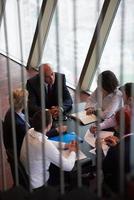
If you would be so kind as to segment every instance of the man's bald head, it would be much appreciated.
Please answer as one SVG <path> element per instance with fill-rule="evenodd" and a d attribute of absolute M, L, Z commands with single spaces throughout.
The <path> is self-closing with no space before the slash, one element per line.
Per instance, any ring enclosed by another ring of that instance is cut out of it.
<path fill-rule="evenodd" d="M 44 75 L 44 80 L 47 84 L 52 85 L 54 84 L 55 80 L 55 74 L 52 68 L 51 64 L 47 63 L 44 64 L 43 63 L 40 67 L 40 71 L 41 69 Z"/>

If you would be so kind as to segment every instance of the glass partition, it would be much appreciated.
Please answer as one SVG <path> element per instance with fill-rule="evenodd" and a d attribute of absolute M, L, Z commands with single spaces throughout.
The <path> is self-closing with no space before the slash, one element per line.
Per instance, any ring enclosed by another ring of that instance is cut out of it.
<path fill-rule="evenodd" d="M 114 21 L 106 44 L 101 58 L 98 70 L 101 72 L 105 70 L 110 70 L 114 72 L 118 78 L 121 84 L 128 82 L 134 82 L 134 76 L 133 69 L 134 64 L 133 60 L 134 56 L 134 47 L 133 43 L 134 39 L 134 31 L 133 27 L 134 21 L 134 5 L 132 0 L 126 0 L 125 3 L 124 10 L 124 14 L 125 14 L 123 23 L 124 29 L 124 33 L 123 44 L 122 43 L 121 29 L 122 29 L 121 25 L 122 21 L 122 14 L 121 16 L 122 8 L 122 2 L 121 2 Z M 96 81 L 97 73 L 99 72 L 96 72 L 92 85 L 90 89 L 92 91 L 95 89 L 96 85 Z M 122 56 L 123 62 L 123 66 L 121 66 L 121 51 L 123 50 L 123 58 Z M 122 44 L 124 49 L 120 49 L 122 48 Z"/>
<path fill-rule="evenodd" d="M 57 67 L 61 72 L 66 74 L 67 81 L 70 85 L 75 87 L 78 82 L 82 67 L 83 67 L 84 63 L 87 53 L 94 31 L 102 5 L 104 1 L 100 0 L 100 9 L 98 14 L 97 12 L 98 6 L 97 8 L 98 0 L 85 0 L 83 1 L 79 0 L 75 1 L 71 0 L 60 0 L 57 5 L 58 6 L 57 13 L 55 13 L 52 22 L 48 36 L 43 55 L 42 62 L 51 62 L 55 70 L 57 71 Z M 58 30 L 59 43 L 57 40 L 56 33 L 57 35 L 57 28 Z M 58 56 L 59 63 L 58 67 L 57 58 Z M 76 16 L 74 10 L 74 6 L 75 6 Z M 76 48 L 73 48 L 75 44 Z M 76 72 L 76 67 L 77 69 L 77 75 Z M 56 23 L 58 19 L 58 24 Z M 74 2 L 77 4 L 74 5 Z"/>
<path fill-rule="evenodd" d="M 21 26 L 22 41 L 23 51 L 23 61 L 26 65 L 31 46 L 35 30 L 39 12 L 39 10 L 41 6 L 42 0 L 37 1 L 29 0 L 21 0 L 20 3 Z M 5 13 L 7 30 L 8 44 L 9 57 L 19 62 L 21 62 L 20 44 L 19 27 L 19 22 L 18 13 L 17 0 L 8 0 L 10 1 L 6 1 Z M 6 50 L 5 39 L 4 25 L 4 21 L 2 19 L 2 22 L 0 30 L 0 52 L 6 55 L 7 54 Z"/>

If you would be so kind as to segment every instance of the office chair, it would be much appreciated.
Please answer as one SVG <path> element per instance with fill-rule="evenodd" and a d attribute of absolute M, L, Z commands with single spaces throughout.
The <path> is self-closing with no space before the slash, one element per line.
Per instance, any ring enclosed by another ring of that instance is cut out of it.
<path fill-rule="evenodd" d="M 70 176 L 72 188 L 75 188 L 77 186 L 78 182 L 78 165 L 81 170 L 80 175 L 81 173 L 81 177 L 82 185 L 85 186 L 89 186 L 91 177 L 92 177 L 92 160 L 89 158 L 86 158 L 82 159 L 78 161 L 76 161 L 75 165 L 72 171 L 71 170 Z"/>
<path fill-rule="evenodd" d="M 25 189 L 29 191 L 30 189 L 29 177 L 26 172 L 24 167 L 19 159 L 18 158 L 18 162 L 17 165 L 18 163 L 17 169 L 18 169 L 19 185 L 24 187 Z M 11 170 L 14 183 L 14 186 L 16 186 L 15 171 L 15 165 L 13 153 L 11 153 L 11 151 L 7 149 L 6 150 L 6 151 L 8 159 L 7 159 L 10 165 Z"/>
<path fill-rule="evenodd" d="M 10 165 L 10 167 L 11 171 L 14 184 L 15 187 L 17 185 L 15 175 L 15 163 L 13 149 L 10 149 L 7 138 L 7 136 L 4 131 L 5 131 L 4 128 L 4 123 L 1 119 L 2 124 L 3 134 L 3 140 L 6 151 L 7 156 L 7 160 Z M 30 187 L 29 182 L 29 178 L 20 160 L 19 159 L 18 157 L 18 164 L 17 162 L 18 167 L 17 165 L 19 180 L 19 185 L 24 187 L 25 189 L 29 191 L 30 188 L 29 185 Z"/>
<path fill-rule="evenodd" d="M 29 198 L 29 192 L 24 189 L 24 188 L 20 186 L 16 186 L 16 187 L 11 188 L 1 192 L 0 195 L 0 200 L 12 200 L 10 199 L 17 200 L 25 200 L 23 199 L 27 200 L 26 199 L 28 200 Z"/>
<path fill-rule="evenodd" d="M 61 200 L 70 200 L 74 199 L 81 200 L 98 200 L 101 198 L 98 198 L 96 193 L 94 192 L 92 192 L 88 189 L 90 188 L 84 187 L 83 186 L 78 188 L 73 188 L 72 190 L 67 193 L 63 194 L 60 199 Z"/>
<path fill-rule="evenodd" d="M 63 172 L 64 176 L 65 190 L 70 191 L 71 189 L 76 187 L 77 185 L 78 180 L 77 179 L 78 175 L 77 164 L 80 165 L 81 170 L 81 174 L 82 184 L 83 185 L 89 186 L 90 179 L 92 171 L 91 169 L 92 165 L 92 162 L 90 158 L 86 158 L 78 161 L 77 160 L 74 167 L 71 172 L 65 171 Z M 60 184 L 60 168 L 55 165 L 51 163 L 49 168 L 50 176 L 48 181 L 48 185 L 55 186 L 53 187 L 58 187 Z"/>

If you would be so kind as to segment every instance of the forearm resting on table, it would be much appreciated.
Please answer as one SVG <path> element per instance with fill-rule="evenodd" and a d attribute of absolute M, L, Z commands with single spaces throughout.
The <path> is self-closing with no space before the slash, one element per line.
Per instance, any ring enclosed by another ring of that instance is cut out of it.
<path fill-rule="evenodd" d="M 62 150 L 66 149 L 67 147 L 66 148 L 66 143 L 62 142 L 51 141 L 56 147 L 57 149 Z"/>
<path fill-rule="evenodd" d="M 101 131 L 103 129 L 112 128 L 110 127 L 115 127 L 116 123 L 115 120 L 115 116 L 114 115 L 110 117 L 111 118 L 106 119 L 102 122 L 99 124 Z"/>

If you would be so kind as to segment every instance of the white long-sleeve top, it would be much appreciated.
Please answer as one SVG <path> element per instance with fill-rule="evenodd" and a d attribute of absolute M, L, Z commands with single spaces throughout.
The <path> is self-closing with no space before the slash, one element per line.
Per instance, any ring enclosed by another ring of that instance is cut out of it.
<path fill-rule="evenodd" d="M 99 108 L 101 107 L 102 112 L 101 117 L 102 119 L 106 119 L 111 117 L 112 116 L 123 106 L 123 102 L 122 93 L 121 91 L 117 89 L 112 93 L 111 93 L 103 98 L 102 97 L 102 91 L 98 89 L 96 89 L 88 98 L 86 103 L 85 108 L 86 109 L 90 107 L 93 107 L 96 111 L 98 107 L 98 101 L 99 103 Z M 98 90 L 100 91 L 97 91 Z"/>
<path fill-rule="evenodd" d="M 45 184 L 44 183 L 48 181 L 49 177 L 49 169 L 50 163 L 52 163 L 60 167 L 60 152 L 57 147 L 59 146 L 59 143 L 48 140 L 46 136 L 39 132 L 37 132 L 32 128 L 28 130 L 28 132 L 24 138 L 22 146 L 21 151 L 20 159 L 25 168 L 27 173 L 30 177 L 30 181 L 31 185 L 32 188 L 36 188 L 41 186 Z M 67 171 L 71 171 L 74 166 L 76 157 L 76 153 L 73 151 L 71 151 L 69 156 L 70 157 L 66 158 L 62 156 L 62 164 L 63 170 Z M 30 157 L 27 157 L 27 151 L 27 150 L 26 145 L 28 141 L 28 152 L 29 150 L 28 156 Z M 43 168 L 43 161 L 45 158 L 45 165 Z M 27 158 L 29 159 L 29 169 L 28 167 Z M 42 149 L 43 144 L 44 142 L 44 156 L 43 153 L 43 147 Z M 45 174 L 45 181 L 44 178 L 44 172 Z M 30 173 L 29 171 L 30 169 Z"/>
<path fill-rule="evenodd" d="M 106 119 L 99 124 L 101 130 L 103 129 L 112 128 L 110 127 L 115 127 L 116 125 L 115 115 L 110 116 L 112 117 Z"/>

